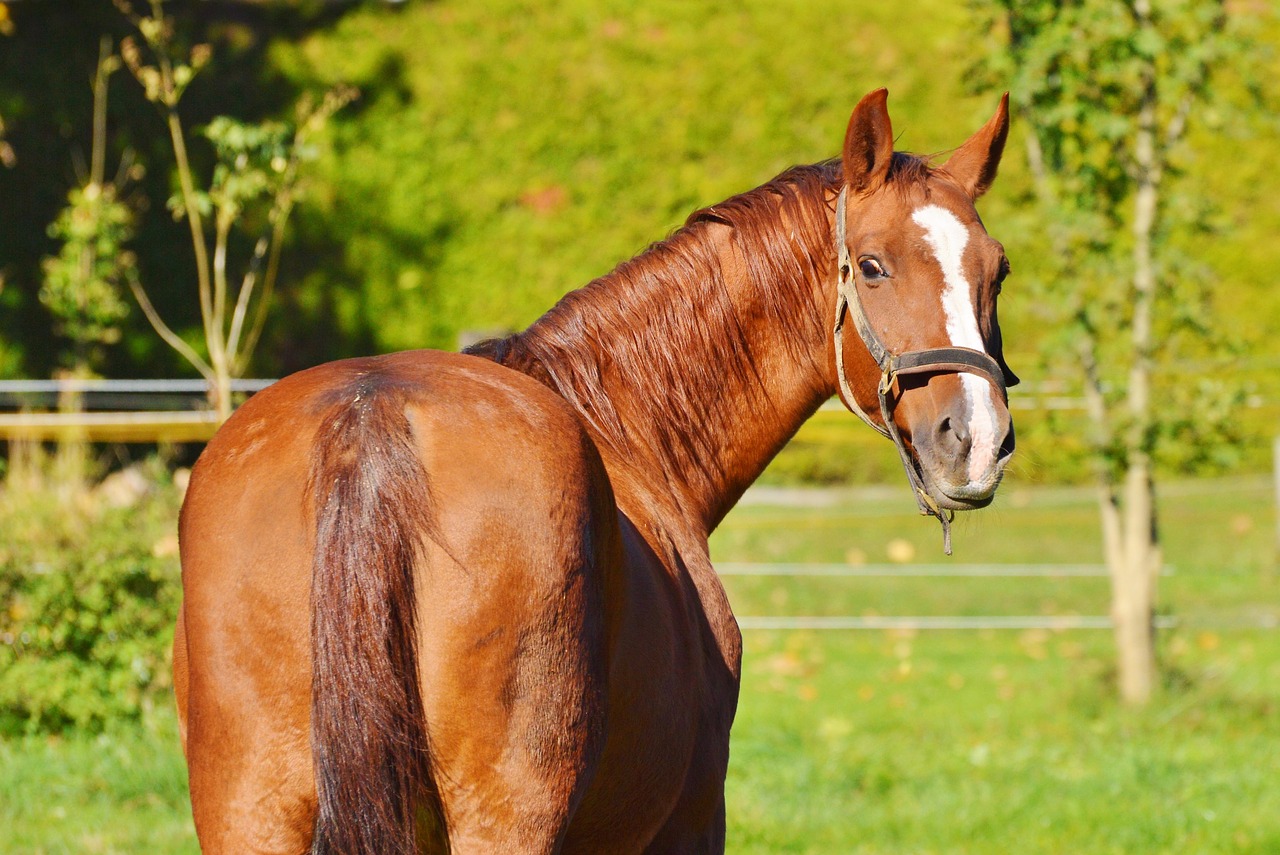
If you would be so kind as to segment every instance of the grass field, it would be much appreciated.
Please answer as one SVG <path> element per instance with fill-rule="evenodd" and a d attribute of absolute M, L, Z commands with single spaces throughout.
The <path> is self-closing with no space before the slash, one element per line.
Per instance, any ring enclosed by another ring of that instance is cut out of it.
<path fill-rule="evenodd" d="M 1110 635 L 1104 631 L 748 631 L 741 700 L 728 783 L 730 853 L 1275 853 L 1280 847 L 1280 631 L 1257 628 L 1280 617 L 1275 558 L 1275 510 L 1267 478 L 1175 483 L 1162 493 L 1168 558 L 1175 571 L 1162 581 L 1162 610 L 1182 623 L 1160 636 L 1165 683 L 1151 707 L 1139 712 L 1117 708 L 1110 691 Z M 147 724 L 94 737 L 28 738 L 0 742 L 0 853 L 195 852 L 186 802 L 185 776 L 171 714 L 161 711 Z M 732 577 L 727 581 L 739 615 L 1106 614 L 1106 580 L 903 578 L 820 579 Z M 880 562 L 913 550 L 915 563 L 942 562 L 938 527 L 916 516 L 905 491 L 881 490 L 836 496 L 821 507 L 748 503 L 736 510 L 712 539 L 717 561 Z M 1098 553 L 1093 506 L 1087 490 L 1021 487 L 1010 483 L 994 508 L 957 522 L 955 563 L 1094 562 Z"/>
<path fill-rule="evenodd" d="M 1280 746 L 1275 723 L 1280 710 L 1280 633 L 1252 628 L 1280 618 L 1274 566 L 1274 511 L 1267 481 L 1184 482 L 1166 488 L 1163 504 L 1170 575 L 1162 580 L 1162 609 L 1182 622 L 1160 639 L 1166 684 L 1148 711 L 1118 710 L 1111 697 L 1110 634 L 1104 631 L 747 632 L 744 684 L 729 782 L 732 851 L 747 853 L 1105 853 L 1280 852 Z M 1109 599 L 1106 579 L 918 578 L 794 579 L 733 577 L 728 584 L 739 614 L 840 615 L 1105 615 Z M 750 505 L 739 508 L 714 537 L 719 560 L 879 563 L 912 552 L 916 562 L 942 562 L 937 526 L 913 516 L 909 497 L 893 491 L 820 509 Z M 994 509 L 958 521 L 954 561 L 969 563 L 1088 563 L 1098 561 L 1096 514 L 1088 490 L 1010 487 Z"/>

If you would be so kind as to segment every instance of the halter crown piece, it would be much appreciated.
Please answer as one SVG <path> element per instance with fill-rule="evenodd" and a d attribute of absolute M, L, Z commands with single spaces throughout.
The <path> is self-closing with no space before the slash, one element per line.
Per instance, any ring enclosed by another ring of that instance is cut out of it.
<path fill-rule="evenodd" d="M 936 517 L 942 525 L 945 554 L 951 555 L 950 525 L 955 512 L 942 509 L 926 487 L 919 466 L 913 459 L 892 416 L 897 399 L 889 397 L 898 376 L 917 374 L 975 372 L 992 381 L 1007 404 L 1007 384 L 1004 369 L 989 354 L 969 348 L 954 346 L 905 352 L 895 355 L 886 348 L 874 331 L 861 303 L 847 241 L 846 220 L 847 186 L 841 189 L 837 200 L 835 216 L 835 239 L 837 251 L 837 299 L 833 332 L 839 387 L 846 406 L 876 431 L 894 442 L 915 497 L 921 514 Z M 843 330 L 846 317 L 851 318 L 867 350 L 882 371 L 877 389 L 882 423 L 877 423 L 860 405 L 849 381 L 844 363 Z"/>

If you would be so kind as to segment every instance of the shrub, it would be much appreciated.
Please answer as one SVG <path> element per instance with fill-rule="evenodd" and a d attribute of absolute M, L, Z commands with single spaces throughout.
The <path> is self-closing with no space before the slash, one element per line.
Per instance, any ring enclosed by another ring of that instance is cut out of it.
<path fill-rule="evenodd" d="M 157 703 L 169 703 L 171 640 L 180 594 L 174 523 L 178 498 L 171 486 L 153 484 L 146 494 L 123 501 L 102 491 L 69 501 L 56 499 L 52 491 L 8 488 L 0 496 L 0 527 L 10 535 L 0 545 L 0 733 L 58 732 L 71 728 L 98 731 L 114 720 L 140 718 Z"/>

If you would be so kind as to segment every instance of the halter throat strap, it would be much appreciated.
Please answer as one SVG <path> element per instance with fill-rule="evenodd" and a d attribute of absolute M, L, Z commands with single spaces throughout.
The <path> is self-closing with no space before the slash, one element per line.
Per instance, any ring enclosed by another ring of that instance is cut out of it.
<path fill-rule="evenodd" d="M 926 486 L 918 463 L 912 457 L 893 418 L 897 397 L 891 394 L 897 377 L 921 374 L 971 372 L 989 379 L 1007 403 L 1007 389 L 1003 369 L 990 355 L 978 350 L 955 346 L 927 349 L 894 354 L 885 346 L 871 325 L 859 296 L 853 264 L 847 242 L 846 211 L 848 191 L 847 185 L 839 192 L 835 214 L 835 232 L 837 255 L 837 297 L 833 333 L 837 374 L 842 399 L 848 408 L 876 431 L 894 442 L 921 514 L 937 517 L 943 529 L 945 554 L 951 555 L 950 525 L 954 513 L 941 508 Z M 881 419 L 878 423 L 861 406 L 849 380 L 845 365 L 843 331 L 847 317 L 851 319 L 866 349 L 882 371 L 877 391 Z"/>

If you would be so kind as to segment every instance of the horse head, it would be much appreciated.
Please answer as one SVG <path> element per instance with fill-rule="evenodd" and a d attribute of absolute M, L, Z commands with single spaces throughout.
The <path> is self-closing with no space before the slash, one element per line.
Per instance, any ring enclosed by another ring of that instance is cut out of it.
<path fill-rule="evenodd" d="M 1018 381 L 1004 362 L 997 312 L 997 298 L 1010 267 L 1001 244 L 987 233 L 974 205 L 994 180 L 1008 131 L 1007 95 L 992 118 L 940 167 L 933 167 L 923 158 L 893 152 L 893 136 L 883 88 L 864 97 L 851 115 L 842 155 L 843 186 L 836 208 L 837 275 L 836 318 L 832 357 L 841 397 L 850 408 L 897 443 L 922 511 L 945 519 L 949 511 L 981 508 L 991 501 L 1015 446 L 1006 390 Z"/>

